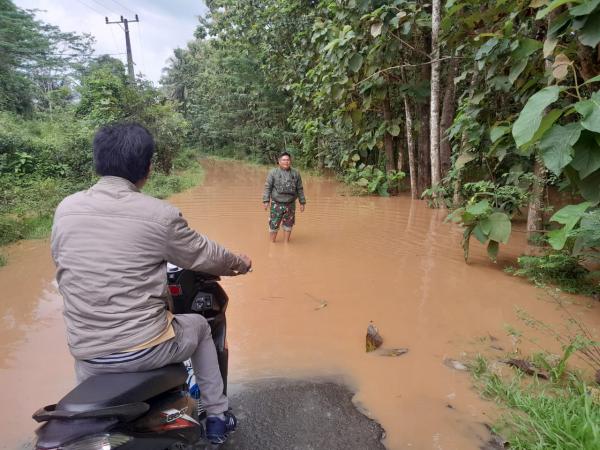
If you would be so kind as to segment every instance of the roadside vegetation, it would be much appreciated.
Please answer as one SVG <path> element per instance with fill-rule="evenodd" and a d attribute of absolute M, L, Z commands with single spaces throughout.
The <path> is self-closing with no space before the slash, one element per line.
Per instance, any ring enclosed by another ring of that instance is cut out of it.
<path fill-rule="evenodd" d="M 469 367 L 477 387 L 485 398 L 495 401 L 504 413 L 493 427 L 493 431 L 505 441 L 509 449 L 600 449 L 600 344 L 594 330 L 589 329 L 566 305 L 570 302 L 554 289 L 546 288 L 549 297 L 566 320 L 561 326 L 552 326 L 518 308 L 517 315 L 523 327 L 519 329 L 512 326 L 505 327 L 513 344 L 512 351 L 499 359 L 488 354 L 475 356 Z M 555 342 L 558 353 L 540 345 L 540 337 L 550 338 L 546 342 Z M 529 348 L 529 356 L 524 356 L 522 348 Z"/>
<path fill-rule="evenodd" d="M 93 57 L 92 52 L 93 37 L 63 32 L 55 26 L 38 21 L 32 12 L 22 10 L 7 0 L 0 1 L 0 119 L 0 247 L 21 239 L 40 238 L 49 235 L 54 208 L 65 196 L 94 184 L 91 141 L 97 127 L 116 122 L 136 121 L 146 126 L 154 135 L 158 149 L 153 162 L 154 174 L 146 192 L 162 198 L 191 186 L 201 180 L 201 169 L 196 161 L 197 155 L 190 149 L 183 151 L 189 125 L 170 100 L 158 89 L 140 76 L 133 83 L 128 80 L 124 66 L 119 60 L 106 56 Z M 0 266 L 6 263 L 6 255 L 1 255 Z"/>
<path fill-rule="evenodd" d="M 482 357 L 478 358 L 472 366 L 472 373 L 483 396 L 498 403 L 504 411 L 502 417 L 493 427 L 494 432 L 507 441 L 506 447 L 519 450 L 546 449 L 576 450 L 587 449 L 596 449 L 600 443 L 600 390 L 596 384 L 588 381 L 581 375 L 562 371 L 544 355 L 536 355 L 536 362 L 555 373 L 549 380 L 533 379 L 516 368 L 513 374 L 503 375 L 498 373 L 494 364 Z"/>
<path fill-rule="evenodd" d="M 213 154 L 269 162 L 284 148 L 292 152 L 298 165 L 334 171 L 357 192 L 388 196 L 408 189 L 412 198 L 425 198 L 430 206 L 451 208 L 450 219 L 464 229 L 463 249 L 467 260 L 473 238 L 485 245 L 493 261 L 510 238 L 515 224 L 526 227 L 530 241 L 542 246 L 549 254 L 520 259 L 514 273 L 568 288 L 569 292 L 596 293 L 598 289 L 600 198 L 600 1 L 522 0 L 512 2 L 480 0 L 259 0 L 214 0 L 207 3 L 208 10 L 187 47 L 175 50 L 161 83 L 181 114 L 192 124 L 191 138 Z M 560 191 L 563 201 L 554 201 Z M 585 286 L 580 282 L 585 271 Z"/>

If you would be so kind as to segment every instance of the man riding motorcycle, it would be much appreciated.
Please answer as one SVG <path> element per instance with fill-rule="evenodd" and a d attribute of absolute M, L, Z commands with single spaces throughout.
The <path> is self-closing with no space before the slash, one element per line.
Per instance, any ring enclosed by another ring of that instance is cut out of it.
<path fill-rule="evenodd" d="M 199 314 L 172 315 L 166 307 L 169 296 L 165 274 L 167 261 L 183 268 L 215 275 L 233 275 L 249 272 L 252 262 L 246 255 L 235 254 L 191 229 L 176 207 L 140 192 L 150 173 L 154 144 L 151 134 L 139 124 L 122 124 L 102 128 L 96 134 L 93 142 L 94 164 L 100 180 L 89 189 L 69 196 L 62 201 L 55 213 L 51 241 L 52 255 L 57 267 L 56 279 L 64 301 L 64 317 L 69 348 L 75 359 L 75 367 L 78 383 L 94 374 L 146 371 L 190 358 L 207 414 L 207 438 L 214 444 L 223 443 L 236 425 L 236 419 L 230 411 L 219 370 L 216 353 L 208 322 Z"/>

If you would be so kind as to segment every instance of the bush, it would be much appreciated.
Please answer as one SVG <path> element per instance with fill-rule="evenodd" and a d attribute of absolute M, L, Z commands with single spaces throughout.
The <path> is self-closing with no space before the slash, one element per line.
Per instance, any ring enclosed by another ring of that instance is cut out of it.
<path fill-rule="evenodd" d="M 589 295 L 596 295 L 600 294 L 600 284 L 592 278 L 592 274 L 582 265 L 579 257 L 570 255 L 565 252 L 550 252 L 541 256 L 522 256 L 518 258 L 518 268 L 509 268 L 506 270 L 514 275 L 527 278 L 535 283 L 540 285 L 551 284 L 557 286 L 562 290 L 569 293 Z"/>

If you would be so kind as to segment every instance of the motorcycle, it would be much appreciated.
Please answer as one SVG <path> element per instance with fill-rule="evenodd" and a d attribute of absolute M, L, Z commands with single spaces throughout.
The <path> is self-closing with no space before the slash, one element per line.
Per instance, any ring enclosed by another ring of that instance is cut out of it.
<path fill-rule="evenodd" d="M 33 414 L 33 419 L 43 424 L 36 431 L 36 450 L 190 450 L 207 443 L 205 428 L 206 413 L 201 403 L 197 386 L 190 382 L 190 367 L 182 363 L 143 372 L 95 375 L 87 379 L 73 389 L 56 404 L 43 407 Z M 187 270 L 167 264 L 167 278 L 172 301 L 168 308 L 175 314 L 186 314 L 195 313 L 203 315 L 209 323 L 217 352 L 219 366 L 226 395 L 228 360 L 228 352 L 226 336 L 226 310 L 229 298 L 219 283 L 220 277 Z"/>

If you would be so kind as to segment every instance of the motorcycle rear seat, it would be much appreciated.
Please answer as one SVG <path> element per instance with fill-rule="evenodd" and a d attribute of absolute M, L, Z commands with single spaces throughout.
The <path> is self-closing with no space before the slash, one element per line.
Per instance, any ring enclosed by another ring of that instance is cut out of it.
<path fill-rule="evenodd" d="M 147 400 L 169 390 L 185 384 L 187 379 L 187 371 L 183 364 L 174 364 L 150 371 L 126 373 L 120 373 L 97 375 L 90 377 L 77 386 L 58 402 L 55 410 L 74 412 L 86 412 L 108 407 L 128 404 Z"/>

